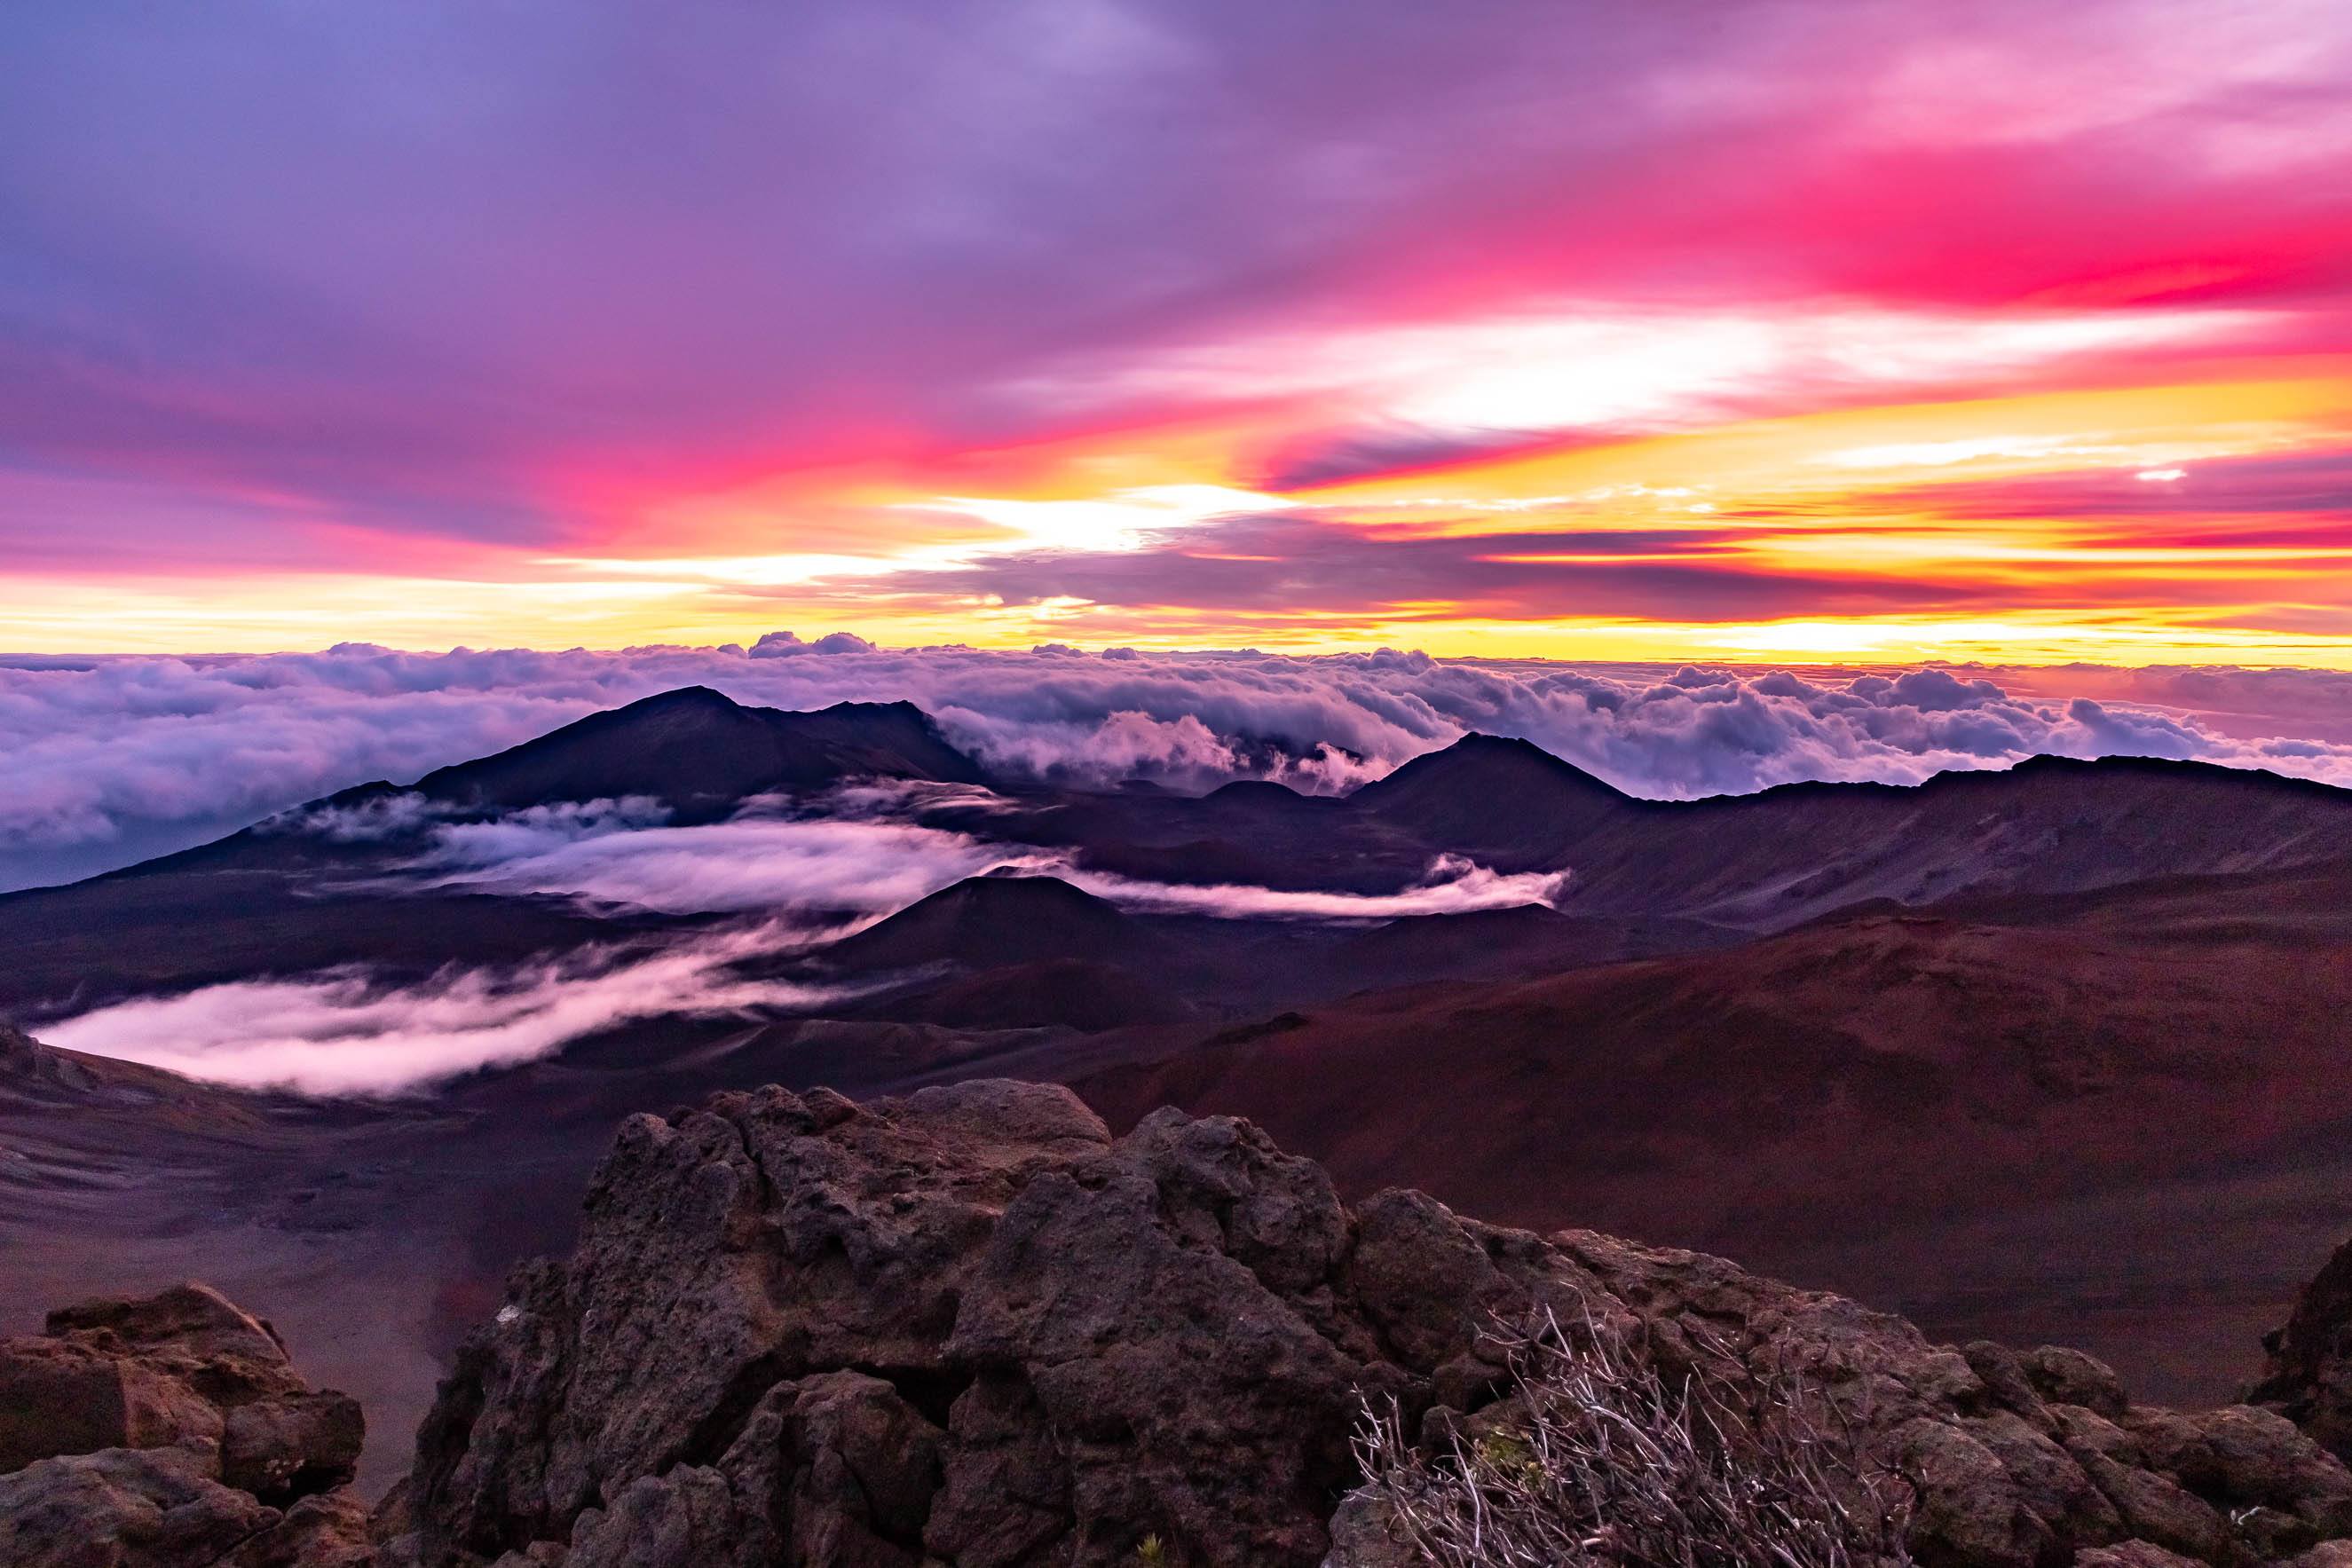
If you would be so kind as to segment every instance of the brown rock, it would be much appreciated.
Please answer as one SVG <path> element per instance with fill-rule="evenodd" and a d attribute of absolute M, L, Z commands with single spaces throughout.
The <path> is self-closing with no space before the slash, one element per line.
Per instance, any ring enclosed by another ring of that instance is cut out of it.
<path fill-rule="evenodd" d="M 337 1487 L 351 1478 L 363 1432 L 358 1406 L 343 1395 L 308 1389 L 270 1328 L 202 1285 L 184 1285 L 149 1298 L 97 1300 L 50 1313 L 44 1333 L 0 1343 L 0 1563 L 103 1568 L 367 1568 L 377 1561 L 364 1507 Z"/>
<path fill-rule="evenodd" d="M 2107 1364 L 2080 1351 L 2056 1346 L 2042 1346 L 2019 1354 L 2018 1361 L 2029 1384 L 2047 1403 L 2079 1406 L 2113 1421 L 2127 1408 L 2129 1403 L 2120 1378 Z"/>
<path fill-rule="evenodd" d="M 2289 1560 L 2291 1568 L 2352 1568 L 2352 1541 L 2338 1540 L 2324 1542 Z"/>
<path fill-rule="evenodd" d="M 1397 1400 L 1409 1431 L 1479 1433 L 1495 1423 L 1505 1376 L 1486 1326 L 1535 1310 L 1624 1344 L 1670 1374 L 1706 1366 L 1733 1388 L 1796 1375 L 1872 1464 L 1900 1468 L 1917 1490 L 1911 1545 L 1926 1568 L 2173 1568 L 2171 1555 L 2243 1568 L 2300 1532 L 2336 1533 L 2342 1469 L 2245 1413 L 2195 1418 L 2132 1407 L 2110 1371 L 2070 1352 L 1937 1347 L 1902 1320 L 1754 1277 L 1722 1260 L 1573 1231 L 1547 1239 L 1465 1221 L 1421 1194 L 1381 1193 L 1350 1212 L 1317 1166 L 1285 1155 L 1248 1123 L 1160 1112 L 1116 1142 L 1062 1089 L 993 1082 L 856 1105 L 834 1094 L 731 1093 L 670 1119 L 632 1118 L 593 1185 L 574 1257 L 519 1270 L 497 1320 L 468 1342 L 422 1434 L 411 1499 L 415 1557 L 428 1568 L 560 1562 L 571 1568 L 671 1568 L 823 1562 L 894 1568 L 1130 1563 L 1146 1538 L 1185 1564 L 1396 1564 L 1396 1544 L 1352 1485 L 1349 1438 L 1365 1397 Z"/>
<path fill-rule="evenodd" d="M 176 1568 L 214 1563 L 278 1521 L 279 1515 L 249 1494 L 218 1484 L 197 1455 L 183 1449 L 116 1449 L 46 1458 L 0 1478 L 0 1561 L 14 1568 Z"/>
<path fill-rule="evenodd" d="M 2298 1296 L 2286 1323 L 2264 1339 L 2269 1357 L 2263 1376 L 2248 1395 L 2248 1402 L 2275 1408 L 2338 1458 L 2352 1459 L 2352 1242 L 2345 1244 Z"/>
<path fill-rule="evenodd" d="M 2075 1559 L 2076 1568 L 2191 1568 L 2192 1560 L 2146 1541 L 2133 1540 L 2108 1546 L 2092 1548 L 2080 1552 Z"/>
<path fill-rule="evenodd" d="M 231 1407 L 226 1415 L 220 1444 L 221 1479 L 270 1501 L 299 1497 L 348 1482 L 353 1476 L 365 1434 L 359 1404 L 345 1395 L 330 1391 L 268 1396 Z"/>
<path fill-rule="evenodd" d="M 99 1299 L 51 1312 L 43 1333 L 0 1342 L 0 1470 L 15 1469 L 41 1458 L 114 1448 L 219 1448 L 230 1412 L 250 1403 L 315 1397 L 291 1366 L 274 1332 L 205 1286 L 189 1283 L 147 1298 Z M 316 1469 L 320 1484 L 349 1478 L 349 1458 Z M 357 1423 L 356 1406 L 343 1418 Z"/>
<path fill-rule="evenodd" d="M 347 1490 L 303 1497 L 292 1504 L 277 1523 L 243 1544 L 222 1563 L 222 1568 L 373 1568 L 378 1560 L 366 1506 Z"/>

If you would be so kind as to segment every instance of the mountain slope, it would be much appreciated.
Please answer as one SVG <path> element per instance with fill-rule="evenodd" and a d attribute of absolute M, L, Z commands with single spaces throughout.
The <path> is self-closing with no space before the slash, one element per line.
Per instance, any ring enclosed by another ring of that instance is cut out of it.
<path fill-rule="evenodd" d="M 1596 830 L 1638 811 L 1639 801 L 1528 742 L 1474 733 L 1443 749 L 1410 760 L 1383 779 L 1361 787 L 1348 799 L 1352 809 L 1403 831 L 1426 844 L 1442 846 L 1507 871 L 1554 864 Z"/>
<path fill-rule="evenodd" d="M 1756 930 L 1780 929 L 1872 898 L 1921 905 L 1960 895 L 2076 892 L 2182 873 L 2211 874 L 2275 868 L 2334 858 L 2352 843 L 2352 791 L 2266 773 L 2188 762 L 2118 758 L 2085 760 L 2043 757 L 2003 771 L 1943 773 L 1917 786 L 1808 782 L 1748 796 L 1649 804 L 1611 819 L 1575 844 L 1566 908 L 1572 912 L 1674 915 Z"/>
<path fill-rule="evenodd" d="M 2315 1239 L 2352 1218 L 2352 864 L 2143 883 L 2095 894 L 1984 900 L 1945 913 L 1863 911 L 1731 948 L 1528 978 L 1517 985 L 1435 984 L 1307 1009 L 1304 1024 L 1223 1044 L 1194 1040 L 1076 1084 L 1115 1125 L 1161 1103 L 1248 1115 L 1362 1192 L 1402 1179 L 1535 1229 L 1573 1224 L 1632 1230 L 1681 1245 L 1732 1249 L 1793 1277 L 1873 1293 L 1958 1332 L 2074 1314 L 2095 1348 L 2142 1364 L 2160 1344 L 2170 1387 L 2215 1391 L 2235 1377 L 2220 1357 L 2261 1331 Z"/>
<path fill-rule="evenodd" d="M 1057 879 L 1042 876 L 983 876 L 966 879 L 925 898 L 825 950 L 827 965 L 853 970 L 911 968 L 942 962 L 976 969 L 1055 959 L 1114 960 L 1135 956 L 1151 945 L 1137 922 L 1108 903 Z"/>
<path fill-rule="evenodd" d="M 684 819 L 705 818 L 759 793 L 807 791 L 861 777 L 980 784 L 984 777 L 976 764 L 947 744 L 928 715 L 910 703 L 845 703 L 806 713 L 744 706 L 705 686 L 680 688 L 593 716 L 493 756 L 431 772 L 414 786 L 420 794 L 465 806 L 514 808 L 555 801 L 643 795 L 668 801 Z"/>
<path fill-rule="evenodd" d="M 943 740 L 928 715 L 910 704 L 843 704 L 807 714 L 743 706 L 708 688 L 689 686 L 595 715 L 493 756 L 431 772 L 406 789 L 383 782 L 360 785 L 218 841 L 67 886 L 0 894 L 0 945 L 13 960 L 0 974 L 0 1010 L 39 1014 L 134 994 L 360 962 L 392 971 L 427 972 L 447 964 L 496 964 L 677 925 L 680 922 L 640 914 L 585 915 L 562 902 L 399 885 L 388 875 L 418 853 L 435 820 L 387 813 L 385 830 L 343 835 L 304 829 L 311 815 L 360 816 L 419 793 L 461 814 L 635 795 L 664 800 L 682 824 L 723 819 L 747 797 L 778 791 L 816 791 L 859 778 L 980 783 L 981 769 Z"/>

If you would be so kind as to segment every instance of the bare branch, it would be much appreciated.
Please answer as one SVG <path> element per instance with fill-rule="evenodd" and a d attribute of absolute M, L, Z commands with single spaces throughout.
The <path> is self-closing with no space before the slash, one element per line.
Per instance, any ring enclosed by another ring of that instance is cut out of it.
<path fill-rule="evenodd" d="M 1588 1317 L 1572 1338 L 1548 1311 L 1522 1329 L 1498 1323 L 1490 1333 L 1511 1370 L 1511 1388 L 1475 1440 L 1456 1430 L 1438 1454 L 1412 1443 L 1392 1397 L 1382 1410 L 1366 1404 L 1354 1443 L 1367 1494 L 1382 1504 L 1397 1537 L 1436 1568 L 1911 1568 L 1904 1542 L 1910 1490 L 1895 1477 L 1868 1473 L 1857 1463 L 1843 1424 L 1816 1389 L 1784 1371 L 1753 1374 L 1720 1343 L 1696 1338 L 1714 1365 L 1672 1383 Z"/>

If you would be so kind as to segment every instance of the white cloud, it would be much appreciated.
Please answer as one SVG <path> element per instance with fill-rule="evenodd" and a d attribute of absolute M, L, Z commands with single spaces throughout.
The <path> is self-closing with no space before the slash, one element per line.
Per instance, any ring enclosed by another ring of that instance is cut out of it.
<path fill-rule="evenodd" d="M 1209 915 L 1229 918 L 1339 921 L 1387 919 L 1555 903 L 1570 879 L 1567 873 L 1504 874 L 1458 856 L 1445 855 L 1433 863 L 1422 883 L 1394 894 L 1369 894 L 1307 890 L 1282 890 L 1245 884 L 1171 884 L 1066 869 L 1055 873 L 1082 889 L 1123 906 L 1147 912 Z"/>
<path fill-rule="evenodd" d="M 1344 789 L 1474 729 L 1528 738 L 1639 795 L 1671 797 L 1742 791 L 1798 779 L 1915 780 L 1949 768 L 2000 767 L 2038 751 L 2086 757 L 2150 744 L 2174 755 L 2352 783 L 2352 674 L 2232 669 L 1916 671 L 1831 678 L 1747 671 L 1447 661 L 1393 652 L 1303 658 L 1269 654 L 873 650 L 839 643 L 828 656 L 751 658 L 736 647 L 415 654 L 367 647 L 244 658 L 131 657 L 0 664 L 0 887 L 87 873 L 198 841 L 301 801 L 373 779 L 402 779 L 509 746 L 599 709 L 688 684 L 707 684 L 745 702 L 803 709 L 842 700 L 911 699 L 935 714 L 952 740 L 1000 770 L 1095 786 L 1131 776 L 1196 790 L 1238 777 L 1274 777 L 1305 789 Z M 2157 729 L 2131 736 L 2074 713 L 2072 696 L 2148 716 Z"/>
<path fill-rule="evenodd" d="M 467 841 L 465 851 L 480 858 L 452 871 L 442 855 L 419 862 L 436 885 L 461 885 L 509 894 L 556 894 L 677 915 L 785 909 L 860 915 L 887 914 L 964 878 L 1003 865 L 1038 870 L 1054 862 L 1034 853 L 911 823 L 871 821 L 752 819 L 708 825 L 601 831 L 567 840 L 499 833 L 495 822 Z"/>
<path fill-rule="evenodd" d="M 121 1002 L 47 1025 L 43 1039 L 59 1047 L 142 1063 L 208 1081 L 326 1095 L 396 1093 L 485 1068 L 507 1067 L 549 1055 L 569 1041 L 618 1023 L 647 1017 L 804 1009 L 839 998 L 843 990 L 739 977 L 728 967 L 743 958 L 806 945 L 809 934 L 778 924 L 694 939 L 647 956 L 620 958 L 593 952 L 509 970 L 471 969 L 446 973 L 417 986 L 385 987 L 360 971 L 214 985 L 177 996 Z"/>
<path fill-rule="evenodd" d="M 443 823 L 434 828 L 425 863 L 455 867 L 496 866 L 551 854 L 584 841 L 615 834 L 637 832 L 664 824 L 670 814 L 667 806 L 648 797 L 629 796 L 581 802 L 553 802 L 507 812 L 487 820 Z"/>

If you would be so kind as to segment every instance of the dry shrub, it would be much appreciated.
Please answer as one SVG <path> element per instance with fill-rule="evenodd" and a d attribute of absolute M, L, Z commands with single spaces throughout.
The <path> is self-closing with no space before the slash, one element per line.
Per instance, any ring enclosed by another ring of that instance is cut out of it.
<path fill-rule="evenodd" d="M 1549 1568 L 1568 1564 L 1623 1564 L 1644 1568 L 1909 1568 L 1904 1539 L 1911 1492 L 1896 1477 L 1865 1472 L 1821 1396 L 1793 1375 L 1752 1376 L 1717 1346 L 1710 1354 L 1722 1370 L 1669 1381 L 1588 1322 L 1573 1341 L 1548 1312 L 1528 1328 L 1496 1330 L 1512 1375 L 1502 1418 L 1475 1441 L 1457 1434 L 1435 1455 L 1409 1443 L 1393 1400 L 1384 1413 L 1367 1406 L 1354 1442 L 1369 1496 L 1387 1512 L 1393 1536 L 1435 1568 Z"/>

